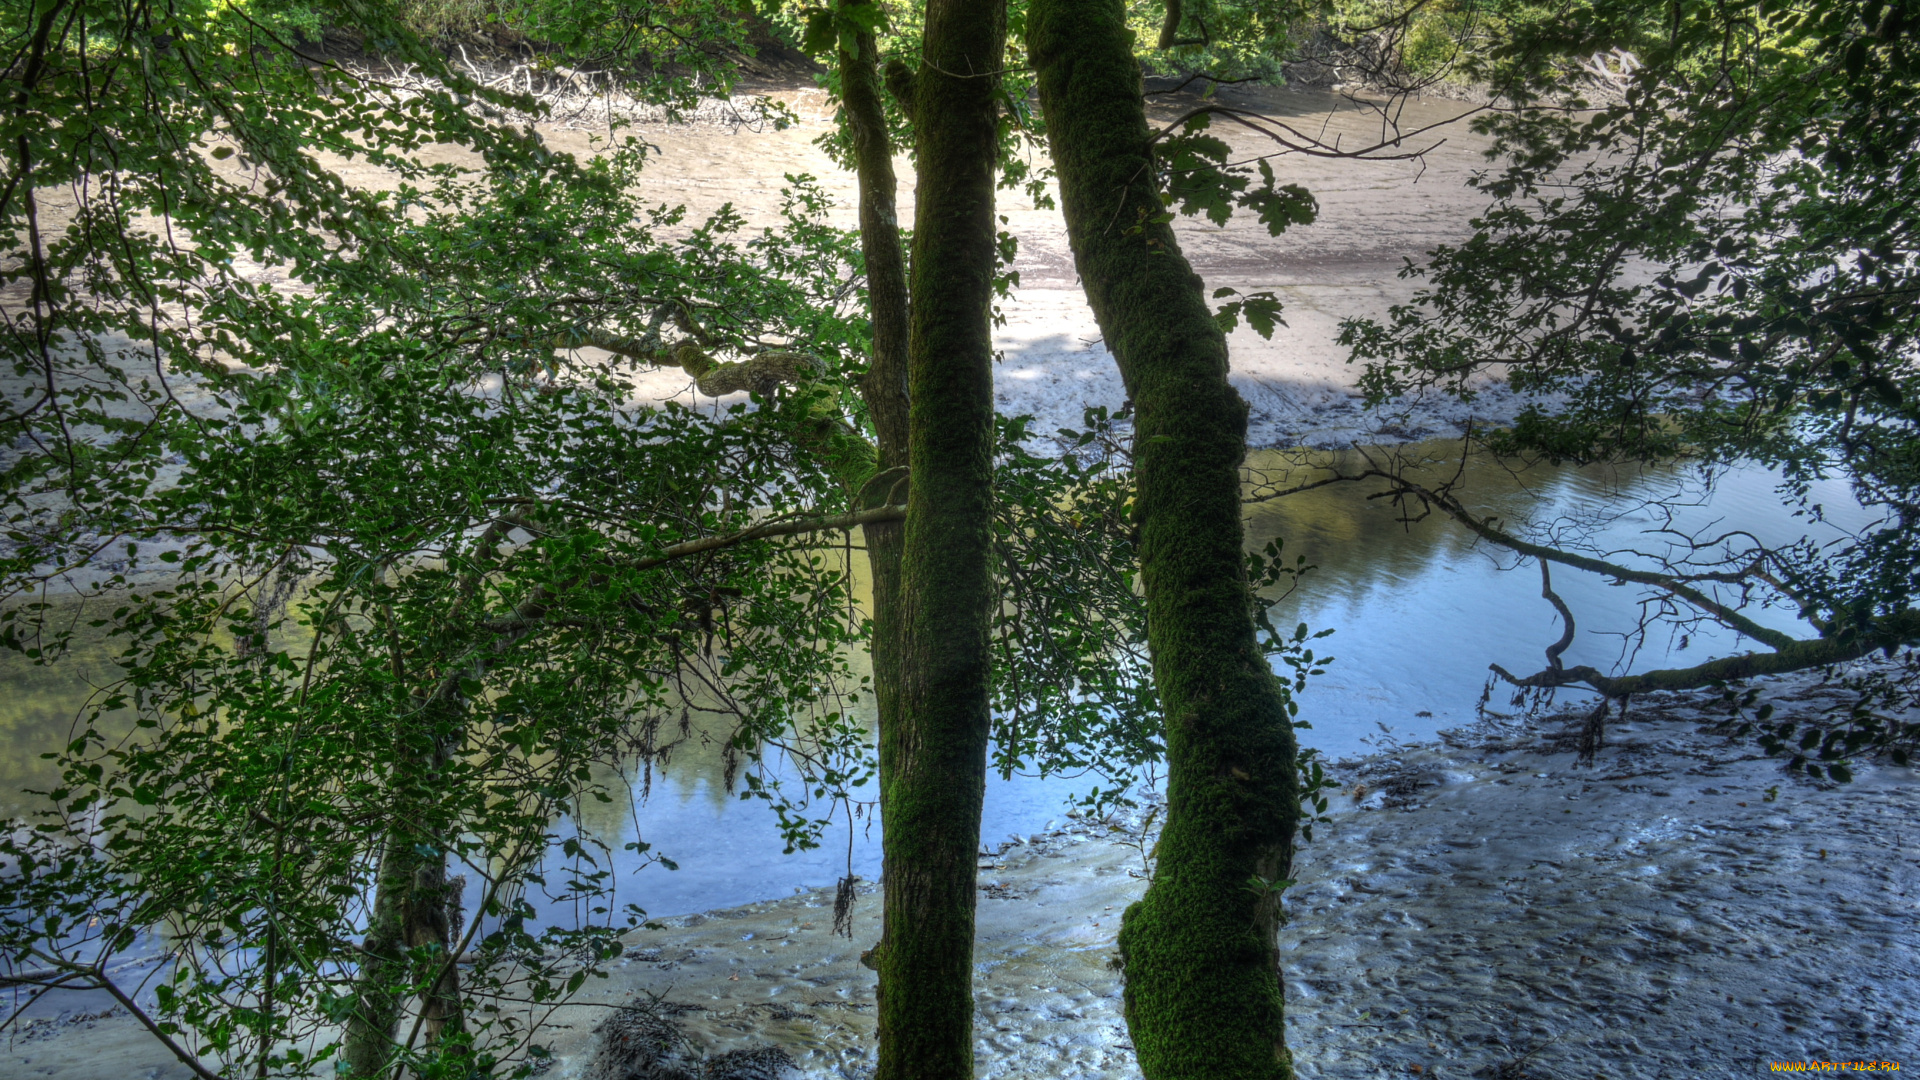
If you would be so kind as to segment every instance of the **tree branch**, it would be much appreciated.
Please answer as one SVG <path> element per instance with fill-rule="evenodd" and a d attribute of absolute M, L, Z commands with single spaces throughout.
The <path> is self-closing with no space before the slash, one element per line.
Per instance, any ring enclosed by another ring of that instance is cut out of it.
<path fill-rule="evenodd" d="M 1474 515 L 1447 492 L 1426 487 L 1378 464 L 1352 472 L 1343 472 L 1243 499 L 1247 504 L 1338 483 L 1380 478 L 1393 487 L 1392 494 L 1417 496 L 1437 508 L 1481 538 L 1542 563 L 1542 596 L 1555 606 L 1566 625 L 1560 640 L 1548 649 L 1549 668 L 1526 676 L 1517 676 L 1495 663 L 1489 669 L 1515 687 L 1542 689 L 1584 685 L 1612 700 L 1650 691 L 1695 689 L 1717 683 L 1785 673 L 1858 659 L 1878 649 L 1920 642 L 1920 609 L 1908 609 L 1872 619 L 1864 625 L 1843 628 L 1836 622 L 1814 621 L 1822 636 L 1805 640 L 1763 626 L 1687 584 L 1684 576 L 1641 570 L 1523 540 Z M 1689 668 L 1655 670 L 1634 675 L 1608 676 L 1590 666 L 1564 667 L 1558 657 L 1572 643 L 1572 613 L 1552 589 L 1548 563 L 1564 565 L 1621 581 L 1645 585 L 1667 592 L 1735 630 L 1768 646 L 1771 650 L 1712 660 Z M 1771 576 L 1756 568 L 1754 576 L 1777 586 Z"/>
<path fill-rule="evenodd" d="M 768 351 L 737 362 L 716 361 L 699 342 L 683 341 L 668 348 L 646 338 L 632 338 L 589 327 L 552 338 L 550 344 L 556 350 L 590 346 L 653 366 L 679 366 L 695 379 L 696 386 L 705 396 L 716 397 L 747 390 L 764 392 L 781 383 L 797 384 L 820 371 L 820 361 L 807 354 L 782 350 Z"/>
<path fill-rule="evenodd" d="M 1539 559 L 1542 582 L 1542 596 L 1554 606 L 1563 621 L 1563 633 L 1559 640 L 1547 648 L 1546 654 L 1550 669 L 1557 671 L 1563 667 L 1560 657 L 1573 642 L 1576 632 L 1575 620 L 1569 607 L 1552 587 L 1549 560 Z"/>
<path fill-rule="evenodd" d="M 185 1066 L 202 1080 L 222 1080 L 217 1075 L 201 1064 L 197 1056 L 172 1039 L 133 999 L 123 992 L 103 970 L 96 965 L 79 965 L 51 956 L 36 949 L 29 949 L 31 953 L 57 969 L 63 969 L 81 977 L 91 977 L 97 987 L 105 991 L 156 1038 Z"/>
<path fill-rule="evenodd" d="M 676 560 L 765 538 L 847 529 L 863 525 L 905 520 L 905 506 L 886 505 L 844 514 L 798 518 L 777 518 L 728 535 L 707 537 L 670 546 L 655 555 L 618 564 L 619 569 L 645 571 Z M 486 645 L 469 650 L 441 681 L 426 701 L 451 701 L 463 677 L 472 673 L 476 665 L 485 666 L 484 654 L 497 650 L 548 623 L 558 588 L 540 585 L 508 614 L 479 623 L 479 630 L 493 637 Z"/>
<path fill-rule="evenodd" d="M 1200 115 L 1217 115 L 1241 125 L 1266 137 L 1285 148 L 1284 152 L 1296 152 L 1320 157 L 1341 158 L 1360 158 L 1377 161 L 1419 159 L 1445 143 L 1444 138 L 1420 150 L 1393 154 L 1379 153 L 1385 149 L 1398 147 L 1407 140 L 1439 127 L 1454 123 L 1486 107 L 1471 109 L 1455 117 L 1423 126 L 1410 132 L 1398 133 L 1357 150 L 1345 150 L 1303 133 L 1290 125 L 1272 118 L 1250 114 L 1226 106 L 1210 104 L 1194 109 L 1170 123 L 1152 136 L 1149 142 L 1157 142 Z"/>
<path fill-rule="evenodd" d="M 1618 580 L 1647 585 L 1667 591 L 1711 615 L 1729 627 L 1777 650 L 1794 645 L 1798 640 L 1783 632 L 1767 628 L 1670 575 L 1640 570 L 1527 541 L 1512 535 L 1473 515 L 1449 495 L 1435 491 L 1391 473 L 1377 472 L 1407 493 L 1419 495 L 1479 536 L 1523 555 L 1558 563 Z"/>
<path fill-rule="evenodd" d="M 1608 676 L 1587 665 L 1544 671 L 1518 678 L 1497 664 L 1489 666 L 1494 673 L 1517 688 L 1553 688 L 1583 684 L 1612 699 L 1653 691 L 1696 689 L 1714 684 L 1797 671 L 1855 660 L 1885 647 L 1912 643 L 1920 639 L 1920 610 L 1909 609 L 1872 620 L 1869 627 L 1833 637 L 1790 641 L 1786 646 L 1772 651 L 1715 659 L 1690 668 L 1656 670 L 1628 676 Z"/>

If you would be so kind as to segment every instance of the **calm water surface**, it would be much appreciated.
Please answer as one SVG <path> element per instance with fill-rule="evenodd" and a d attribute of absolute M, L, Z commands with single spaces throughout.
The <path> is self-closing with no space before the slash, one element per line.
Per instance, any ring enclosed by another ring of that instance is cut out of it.
<path fill-rule="evenodd" d="M 1556 614 L 1541 596 L 1538 569 L 1488 547 L 1436 514 L 1418 522 L 1361 484 L 1321 488 L 1249 509 L 1253 543 L 1284 537 L 1288 556 L 1303 555 L 1318 568 L 1274 608 L 1276 624 L 1335 629 L 1315 650 L 1336 659 L 1301 697 L 1301 717 L 1313 723 L 1303 740 L 1335 758 L 1368 752 L 1386 740 L 1415 741 L 1472 719 L 1492 662 L 1522 674 L 1543 666 L 1543 649 L 1561 633 Z M 821 850 L 785 855 L 769 809 L 725 791 L 717 748 L 677 754 L 669 771 L 657 772 L 636 806 L 596 806 L 572 823 L 618 851 L 639 834 L 682 867 L 674 873 L 657 866 L 621 875 L 619 900 L 661 916 L 740 904 L 833 883 L 849 866 L 848 833 L 840 826 Z M 1746 527 L 1770 542 L 1800 535 L 1810 528 L 1783 506 L 1772 475 L 1757 469 L 1724 475 L 1706 499 L 1689 471 L 1650 473 L 1543 468 L 1516 474 L 1481 463 L 1468 464 L 1464 496 L 1477 512 L 1500 517 L 1510 527 L 1559 525 L 1562 535 L 1583 535 L 1604 549 L 1658 549 L 1660 528 Z M 16 655 L 0 656 L 0 734 L 0 813 L 20 816 L 33 806 L 24 789 L 50 787 L 55 776 L 39 755 L 62 746 L 82 698 L 113 673 L 103 647 L 47 667 L 35 667 Z M 1610 670 L 1633 652 L 1632 630 L 1643 594 L 1567 570 L 1555 575 L 1555 587 L 1575 611 L 1580 633 L 1564 659 Z M 990 845 L 1037 831 L 1064 814 L 1066 797 L 1093 784 L 1092 778 L 994 778 L 989 783 L 982 838 Z M 1661 631 L 1640 644 L 1635 667 L 1689 664 L 1752 647 L 1729 632 L 1700 626 L 1685 640 Z M 1814 490 L 1835 525 L 1819 526 L 1829 537 L 1866 522 L 1842 484 Z M 878 877 L 880 825 L 862 821 L 852 837 L 851 870 L 869 881 Z M 1433 457 L 1436 477 L 1454 473 L 1459 444 L 1435 443 L 1413 449 Z M 1259 454 L 1249 464 L 1277 479 L 1285 469 L 1302 478 L 1301 463 L 1278 454 Z M 1770 611 L 1760 621 L 1804 633 L 1789 612 Z M 548 919 L 572 921 L 566 910 L 534 897 Z"/>

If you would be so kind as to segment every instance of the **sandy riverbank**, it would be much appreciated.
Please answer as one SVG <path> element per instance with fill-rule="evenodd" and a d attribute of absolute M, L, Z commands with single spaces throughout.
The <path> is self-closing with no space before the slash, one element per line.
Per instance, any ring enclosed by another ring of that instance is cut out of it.
<path fill-rule="evenodd" d="M 1246 214 L 1219 228 L 1197 217 L 1175 220 L 1181 248 L 1209 290 L 1272 291 L 1283 302 L 1286 324 L 1268 341 L 1244 325 L 1230 337 L 1232 379 L 1250 406 L 1250 446 L 1331 448 L 1458 435 L 1468 422 L 1508 421 L 1526 405 L 1494 377 L 1478 381 L 1479 396 L 1471 405 L 1436 397 L 1366 411 L 1356 388 L 1360 373 L 1337 340 L 1343 318 L 1384 316 L 1391 306 L 1410 301 L 1419 283 L 1398 277 L 1403 266 L 1439 244 L 1459 242 L 1470 233 L 1467 223 L 1487 202 L 1467 181 L 1486 165 L 1487 140 L 1448 120 L 1470 112 L 1461 102 L 1429 99 L 1409 102 L 1399 116 L 1406 130 L 1438 124 L 1423 158 L 1335 159 L 1292 154 L 1273 162 L 1280 179 L 1308 187 L 1320 205 L 1318 220 L 1274 238 Z M 1120 407 L 1126 395 L 1078 284 L 1062 216 L 1022 191 L 1001 191 L 995 208 L 1020 246 L 1013 268 L 1022 276 L 996 327 L 995 405 L 1004 413 L 1034 415 L 1037 434 L 1080 425 L 1087 406 Z M 858 195 L 853 176 L 836 166 L 816 141 L 831 128 L 831 113 L 822 91 L 790 84 L 761 88 L 790 107 L 798 122 L 787 128 L 730 124 L 642 124 L 634 130 L 657 149 L 639 183 L 645 198 L 688 207 L 693 221 L 728 204 L 755 227 L 778 221 L 783 176 L 810 175 L 836 200 L 832 221 L 852 228 Z M 1313 130 L 1327 140 L 1366 145 L 1383 137 L 1381 117 L 1369 102 L 1322 90 L 1232 86 L 1217 98 L 1254 114 Z M 707 404 L 678 370 L 658 369 L 639 377 L 641 396 Z M 546 125 L 540 129 L 553 147 L 583 156 L 596 152 L 591 132 Z M 1214 130 L 1240 158 L 1271 152 L 1273 146 L 1231 124 Z M 897 160 L 901 220 L 913 215 L 913 165 L 904 155 Z M 1195 95 L 1174 95 L 1151 105 L 1156 122 L 1170 121 L 1202 100 Z M 376 170 L 347 163 L 342 172 L 356 186 L 378 188 L 391 181 Z"/>
<path fill-rule="evenodd" d="M 1920 815 L 1909 769 L 1863 766 L 1852 785 L 1813 784 L 1704 726 L 1715 714 L 1708 699 L 1688 696 L 1636 707 L 1636 720 L 1613 728 L 1594 767 L 1578 767 L 1558 724 L 1476 731 L 1447 742 L 1392 750 L 1338 769 L 1350 787 L 1300 858 L 1284 943 L 1291 1042 L 1306 1080 L 1399 1076 L 1594 1079 L 1755 1075 L 1775 1060 L 1894 1060 L 1920 1068 L 1920 940 L 1911 932 L 1920 899 Z M 629 954 L 550 1019 L 541 1040 L 555 1054 L 551 1078 L 589 1077 L 601 1041 L 596 1031 L 619 1006 L 657 999 L 701 1056 L 776 1045 L 810 1078 L 864 1078 L 871 1060 L 874 977 L 857 958 L 877 937 L 878 896 L 861 897 L 851 940 L 831 935 L 831 894 L 821 891 L 680 919 L 632 938 Z M 1067 821 L 1061 829 L 999 846 L 982 862 L 977 963 L 979 1076 L 1085 1080 L 1138 1077 L 1120 1011 L 1120 976 L 1108 968 L 1120 912 L 1145 886 L 1137 837 L 1103 823 Z M 123 1015 L 39 1024 L 5 1044 L 0 1075 L 86 1080 L 187 1075 Z M 1820 708 L 1836 691 L 1808 676 L 1772 691 L 1782 713 Z"/>

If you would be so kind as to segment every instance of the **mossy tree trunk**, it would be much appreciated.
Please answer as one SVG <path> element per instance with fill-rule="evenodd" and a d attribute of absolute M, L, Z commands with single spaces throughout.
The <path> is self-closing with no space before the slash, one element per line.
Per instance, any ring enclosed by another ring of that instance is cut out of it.
<path fill-rule="evenodd" d="M 896 503 L 905 483 L 908 447 L 907 359 L 909 330 L 908 284 L 897 214 L 897 185 L 880 86 L 875 34 L 863 31 L 851 36 L 854 49 L 838 49 L 843 103 L 852 137 L 859 190 L 859 219 L 872 325 L 872 355 L 860 388 L 875 430 L 877 471 L 860 496 L 861 508 Z M 903 522 L 869 524 L 862 529 L 872 579 L 874 634 L 871 650 L 878 722 L 883 731 L 901 714 L 899 656 L 902 645 L 900 623 Z M 873 9 L 873 0 L 841 0 L 843 22 L 871 26 L 873 19 L 851 9 Z"/>
<path fill-rule="evenodd" d="M 1285 691 L 1259 648 L 1249 603 L 1240 502 L 1247 408 L 1229 382 L 1225 342 L 1205 299 L 1202 283 L 1180 253 L 1159 198 L 1140 81 L 1120 0 L 1033 0 L 1027 34 L 1078 272 L 1136 409 L 1136 469 L 1141 561 L 1154 672 L 1167 726 L 1169 802 L 1155 875 L 1144 898 L 1126 912 L 1120 936 L 1127 1017 L 1143 1073 L 1151 1080 L 1290 1078 L 1277 950 L 1279 892 L 1259 884 L 1287 877 L 1298 813 L 1296 751 Z"/>
<path fill-rule="evenodd" d="M 1004 61 L 1005 0 L 929 0 L 926 11 L 923 65 L 914 80 L 918 185 L 911 271 L 909 490 L 903 555 L 901 715 L 880 733 L 885 865 L 884 932 L 875 960 L 879 975 L 879 1080 L 958 1080 L 972 1076 L 972 958 L 979 821 L 985 785 L 990 693 L 989 625 L 995 590 L 991 566 L 992 456 L 993 419 L 990 316 L 995 255 L 994 196 L 998 73 Z"/>
<path fill-rule="evenodd" d="M 396 747 L 397 770 L 388 784 L 393 807 L 376 878 L 374 898 L 355 991 L 356 1001 L 343 1038 L 342 1058 L 348 1077 L 369 1078 L 388 1076 L 401 1050 L 400 1025 L 410 988 L 419 988 L 420 1026 L 429 1046 L 442 1044 L 460 1035 L 464 1025 L 456 965 L 447 962 L 453 947 L 449 909 L 460 898 L 450 895 L 444 842 L 450 823 L 437 810 L 444 794 L 437 779 L 449 763 L 459 727 L 459 708 L 449 703 L 434 702 L 417 709 Z"/>

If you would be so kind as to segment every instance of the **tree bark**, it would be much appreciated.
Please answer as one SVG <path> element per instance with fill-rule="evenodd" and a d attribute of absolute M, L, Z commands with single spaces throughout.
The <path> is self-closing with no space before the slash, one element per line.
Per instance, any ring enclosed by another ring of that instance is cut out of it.
<path fill-rule="evenodd" d="M 883 473 L 906 466 L 908 424 L 907 367 L 909 311 L 905 263 L 897 216 L 897 181 L 881 95 L 877 47 L 873 33 L 855 34 L 856 52 L 839 50 L 843 102 L 853 142 L 860 197 L 859 220 L 868 287 L 873 339 L 871 363 L 860 387 L 877 434 L 879 470 Z M 873 0 L 842 0 L 841 11 L 874 8 Z"/>
<path fill-rule="evenodd" d="M 906 478 L 909 427 L 907 381 L 909 325 L 908 283 L 897 215 L 897 182 L 879 84 L 877 45 L 871 32 L 854 34 L 855 51 L 838 50 L 843 102 L 853 142 L 859 191 L 859 223 L 867 278 L 873 354 L 860 388 L 876 433 L 876 472 L 859 498 L 859 508 L 897 504 Z M 874 631 L 871 649 L 878 728 L 883 731 L 899 722 L 901 711 L 900 673 L 903 522 L 868 523 L 863 530 L 871 576 Z M 872 0 L 842 0 L 841 10 L 874 7 Z"/>
<path fill-rule="evenodd" d="M 342 1055 L 348 1076 L 358 1079 L 384 1076 L 396 1051 L 396 1037 L 402 1003 L 397 987 L 408 979 L 406 898 L 418 857 L 399 829 L 390 829 L 387 836 L 376 879 L 373 909 L 355 989 L 357 1001 L 346 1025 Z"/>
<path fill-rule="evenodd" d="M 457 707 L 432 698 L 417 711 L 409 730 L 396 740 L 396 758 L 410 768 L 391 782 L 396 808 L 387 831 L 376 880 L 373 908 L 355 989 L 356 1005 L 346 1025 L 341 1056 L 349 1077 L 359 1080 L 387 1076 L 402 1049 L 399 1032 L 407 985 L 431 983 L 420 996 L 421 1024 L 429 1045 L 438 1045 L 463 1030 L 463 1015 L 456 966 L 444 962 L 452 947 L 444 841 L 447 823 L 418 810 L 435 806 L 441 793 L 436 779 L 450 760 L 459 720 Z M 422 948 L 430 950 L 427 963 L 415 965 L 413 952 Z"/>
<path fill-rule="evenodd" d="M 1119 940 L 1126 978 L 1125 1009 L 1142 1071 L 1151 1080 L 1291 1078 L 1278 967 L 1279 888 L 1289 871 L 1298 814 L 1297 752 L 1285 688 L 1273 674 L 1257 642 L 1244 559 L 1239 470 L 1245 455 L 1246 406 L 1229 383 L 1225 340 L 1205 300 L 1203 285 L 1180 253 L 1159 196 L 1137 65 L 1119 0 L 1033 0 L 1027 31 L 1077 269 L 1137 412 L 1135 454 L 1141 561 L 1155 679 L 1166 720 L 1170 799 L 1154 877 L 1144 898 L 1125 913 Z"/>
<path fill-rule="evenodd" d="M 997 141 L 996 95 L 1005 46 L 1005 0 L 930 0 L 926 12 L 923 66 L 914 81 L 918 178 L 908 357 L 910 486 L 904 542 L 901 602 L 901 714 L 880 731 L 885 863 L 884 932 L 877 954 L 879 1053 L 877 1080 L 963 1080 L 973 1074 L 971 978 L 979 820 L 984 793 L 990 693 L 989 626 L 995 590 L 991 569 L 993 418 L 990 319 L 995 252 L 994 184 Z"/>

